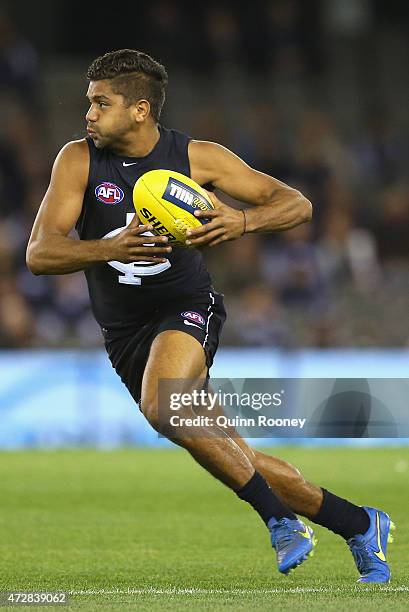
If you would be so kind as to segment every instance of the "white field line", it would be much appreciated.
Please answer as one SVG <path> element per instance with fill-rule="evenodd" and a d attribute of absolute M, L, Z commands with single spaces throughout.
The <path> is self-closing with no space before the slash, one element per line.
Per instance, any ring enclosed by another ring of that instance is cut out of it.
<path fill-rule="evenodd" d="M 226 589 L 184 588 L 157 588 L 153 587 L 145 588 L 135 588 L 121 589 L 117 588 L 109 589 L 95 589 L 75 590 L 67 591 L 68 595 L 109 595 L 118 594 L 122 595 L 126 594 L 143 595 L 203 595 L 212 594 L 235 595 L 253 594 L 254 595 L 301 593 L 332 593 L 341 592 L 350 593 L 352 589 L 358 592 L 405 592 L 409 594 L 409 586 L 399 586 L 395 587 L 387 586 L 374 585 L 371 587 L 357 586 L 349 588 L 345 587 L 324 588 L 306 587 L 263 589 L 264 588 L 246 589 Z"/>

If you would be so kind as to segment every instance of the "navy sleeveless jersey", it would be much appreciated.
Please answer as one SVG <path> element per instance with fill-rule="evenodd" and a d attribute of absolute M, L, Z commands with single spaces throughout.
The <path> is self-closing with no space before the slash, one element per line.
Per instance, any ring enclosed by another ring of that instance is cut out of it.
<path fill-rule="evenodd" d="M 94 265 L 85 270 L 93 312 L 99 324 L 108 330 L 120 330 L 149 320 L 149 314 L 177 299 L 206 292 L 211 282 L 200 251 L 183 247 L 173 247 L 173 252 L 165 256 L 168 261 L 161 263 L 150 263 L 138 262 L 126 264 L 114 261 Z M 91 139 L 87 138 L 90 154 L 89 176 L 81 214 L 76 225 L 80 239 L 91 240 L 113 237 L 129 224 L 135 213 L 132 196 L 133 187 L 138 178 L 148 171 L 156 169 L 168 169 L 190 176 L 190 166 L 188 156 L 188 135 L 159 126 L 160 137 L 155 147 L 147 156 L 141 158 L 118 156 L 107 148 L 97 149 Z"/>

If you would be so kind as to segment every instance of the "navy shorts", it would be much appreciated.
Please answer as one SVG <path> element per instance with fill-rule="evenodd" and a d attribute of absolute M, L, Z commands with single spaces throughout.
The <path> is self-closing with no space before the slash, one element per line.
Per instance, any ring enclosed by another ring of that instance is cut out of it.
<path fill-rule="evenodd" d="M 222 295 L 209 288 L 208 292 L 185 297 L 164 306 L 153 311 L 148 321 L 124 335 L 104 330 L 105 347 L 113 367 L 137 403 L 140 403 L 142 379 L 149 355 L 151 344 L 157 335 L 166 330 L 177 330 L 182 331 L 196 338 L 202 345 L 205 353 L 207 368 L 211 367 L 219 342 L 221 332 L 226 316 Z"/>

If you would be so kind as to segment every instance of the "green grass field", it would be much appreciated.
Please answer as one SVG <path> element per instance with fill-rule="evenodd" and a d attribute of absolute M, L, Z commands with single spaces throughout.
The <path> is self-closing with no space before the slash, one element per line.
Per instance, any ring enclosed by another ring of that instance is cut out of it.
<path fill-rule="evenodd" d="M 406 469 L 409 448 L 364 449 L 282 448 L 268 450 L 296 464 L 308 478 L 358 503 L 378 506 L 390 513 L 397 526 L 394 544 L 388 549 L 393 577 L 390 585 L 361 586 L 356 584 L 357 573 L 348 548 L 342 540 L 322 528 L 317 528 L 318 544 L 315 555 L 287 578 L 278 574 L 266 529 L 251 508 L 199 468 L 184 451 L 169 449 L 157 450 L 26 452 L 0 453 L 0 590 L 72 591 L 70 609 L 99 610 L 137 609 L 142 610 L 302 610 L 306 608 L 326 610 L 407 610 L 409 606 L 409 473 Z"/>

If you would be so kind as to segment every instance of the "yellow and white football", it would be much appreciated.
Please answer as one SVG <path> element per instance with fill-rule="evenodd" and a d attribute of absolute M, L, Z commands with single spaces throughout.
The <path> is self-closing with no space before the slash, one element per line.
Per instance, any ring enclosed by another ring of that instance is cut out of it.
<path fill-rule="evenodd" d="M 185 244 L 187 229 L 198 227 L 208 222 L 207 219 L 194 217 L 194 210 L 212 210 L 214 207 L 206 191 L 189 177 L 175 171 L 158 169 L 150 171 L 141 176 L 135 184 L 133 191 L 133 203 L 141 223 L 152 225 L 154 234 L 168 236 L 170 244 Z"/>

